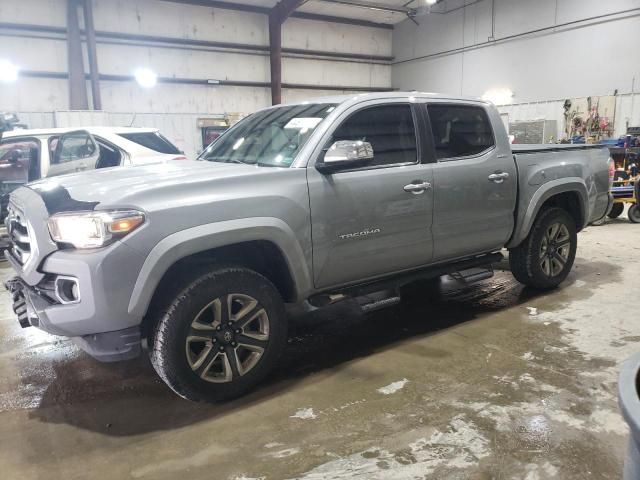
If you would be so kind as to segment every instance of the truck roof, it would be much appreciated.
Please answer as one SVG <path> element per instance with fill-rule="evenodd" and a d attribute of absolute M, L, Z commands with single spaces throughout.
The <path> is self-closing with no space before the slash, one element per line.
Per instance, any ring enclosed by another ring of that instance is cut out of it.
<path fill-rule="evenodd" d="M 409 97 L 434 99 L 443 100 L 460 100 L 487 104 L 490 103 L 478 97 L 462 96 L 447 94 L 412 91 L 388 91 L 384 92 L 377 92 L 353 94 L 342 95 L 313 98 L 312 100 L 293 102 L 288 103 L 287 105 L 299 105 L 307 103 L 330 103 L 339 104 L 356 103 L 368 100 L 375 100 L 393 98 L 404 98 Z"/>
<path fill-rule="evenodd" d="M 57 135 L 79 130 L 85 130 L 92 134 L 102 135 L 111 134 L 141 133 L 150 132 L 156 132 L 159 130 L 155 128 L 129 127 L 82 126 L 84 127 L 43 128 L 45 129 L 21 129 L 9 131 L 4 133 L 3 138 L 19 137 L 26 136 L 44 136 Z"/>

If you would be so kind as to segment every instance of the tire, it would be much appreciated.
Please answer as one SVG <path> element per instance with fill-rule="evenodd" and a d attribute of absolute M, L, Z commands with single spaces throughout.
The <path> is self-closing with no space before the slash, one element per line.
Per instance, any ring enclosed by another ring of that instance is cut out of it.
<path fill-rule="evenodd" d="M 287 336 L 287 321 L 281 296 L 272 283 L 260 274 L 244 268 L 229 267 L 218 269 L 192 280 L 173 300 L 166 309 L 156 312 L 152 320 L 156 321 L 152 334 L 149 354 L 152 365 L 164 382 L 177 394 L 188 400 L 210 402 L 227 400 L 240 396 L 258 385 L 275 366 L 286 344 Z"/>
<path fill-rule="evenodd" d="M 568 212 L 560 208 L 549 208 L 540 212 L 534 223 L 528 236 L 520 245 L 510 250 L 509 261 L 512 273 L 518 281 L 528 286 L 538 289 L 551 289 L 557 287 L 568 275 L 574 263 L 577 246 L 577 232 L 575 222 Z M 549 248 L 550 241 L 553 248 Z"/>
<path fill-rule="evenodd" d="M 622 203 L 614 203 L 612 207 L 610 212 L 608 213 L 608 217 L 612 219 L 618 218 L 623 212 L 624 210 L 624 204 Z"/>
<path fill-rule="evenodd" d="M 640 205 L 636 203 L 632 205 L 629 209 L 627 213 L 629 220 L 633 223 L 640 223 Z"/>

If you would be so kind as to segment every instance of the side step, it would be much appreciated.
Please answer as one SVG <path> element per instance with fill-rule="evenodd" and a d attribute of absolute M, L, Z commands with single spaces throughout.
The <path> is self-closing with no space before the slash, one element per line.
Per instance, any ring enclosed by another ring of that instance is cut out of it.
<path fill-rule="evenodd" d="M 473 283 L 490 278 L 494 275 L 493 265 L 488 265 L 484 267 L 477 267 L 450 273 L 449 276 L 460 283 L 469 284 Z"/>
<path fill-rule="evenodd" d="M 439 264 L 363 283 L 343 286 L 327 292 L 316 294 L 306 300 L 311 308 L 320 308 L 349 299 L 355 299 L 366 312 L 397 304 L 400 300 L 398 289 L 404 285 L 411 283 L 417 280 L 427 280 L 445 275 L 449 275 L 459 281 L 470 283 L 489 278 L 493 275 L 492 263 L 500 262 L 504 257 L 500 252 L 475 256 L 474 257 L 451 263 Z"/>
<path fill-rule="evenodd" d="M 384 291 L 376 292 L 371 294 L 362 296 L 355 298 L 356 301 L 359 305 L 363 313 L 367 313 L 384 308 L 399 304 L 401 300 L 401 298 L 397 291 L 391 290 L 386 290 Z"/>

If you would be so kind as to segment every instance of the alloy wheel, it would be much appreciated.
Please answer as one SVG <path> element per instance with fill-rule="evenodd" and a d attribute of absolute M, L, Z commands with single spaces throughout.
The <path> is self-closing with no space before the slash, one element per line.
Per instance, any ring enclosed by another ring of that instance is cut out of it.
<path fill-rule="evenodd" d="M 190 325 L 185 344 L 187 361 L 192 371 L 205 381 L 216 383 L 226 383 L 246 374 L 256 366 L 264 353 L 269 339 L 269 319 L 266 311 L 255 298 L 243 294 L 233 293 L 216 298 L 204 307 L 195 317 Z"/>
<path fill-rule="evenodd" d="M 546 230 L 541 243 L 539 258 L 540 266 L 544 274 L 550 278 L 554 277 L 562 273 L 569 258 L 571 246 L 571 240 L 569 231 L 565 225 L 561 223 L 554 223 Z"/>

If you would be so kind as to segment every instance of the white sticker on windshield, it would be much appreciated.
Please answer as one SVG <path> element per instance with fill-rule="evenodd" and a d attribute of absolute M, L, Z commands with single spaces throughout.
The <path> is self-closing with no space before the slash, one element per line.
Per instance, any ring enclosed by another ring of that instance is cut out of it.
<path fill-rule="evenodd" d="M 322 120 L 322 118 L 308 117 L 297 117 L 299 118 L 294 118 L 287 123 L 284 128 L 287 129 L 312 129 L 316 127 Z"/>

